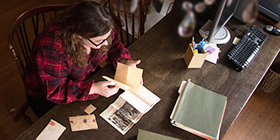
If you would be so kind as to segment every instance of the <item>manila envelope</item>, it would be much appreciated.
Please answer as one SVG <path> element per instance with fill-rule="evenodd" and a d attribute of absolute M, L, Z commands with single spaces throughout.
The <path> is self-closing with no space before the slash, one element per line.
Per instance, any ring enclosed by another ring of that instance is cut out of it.
<path fill-rule="evenodd" d="M 90 115 L 76 116 L 69 117 L 69 120 L 72 132 L 73 131 L 78 131 L 87 130 L 94 129 L 98 129 L 98 127 L 95 116 L 94 114 Z"/>
<path fill-rule="evenodd" d="M 89 115 L 94 111 L 96 110 L 96 106 L 95 108 L 91 103 L 84 111 L 85 112 Z"/>
<path fill-rule="evenodd" d="M 143 69 L 140 69 L 135 67 L 129 66 L 118 62 L 116 72 L 114 79 L 115 80 L 128 86 L 133 88 L 136 93 L 138 93 L 140 85 L 141 85 L 141 80 L 143 72 Z"/>

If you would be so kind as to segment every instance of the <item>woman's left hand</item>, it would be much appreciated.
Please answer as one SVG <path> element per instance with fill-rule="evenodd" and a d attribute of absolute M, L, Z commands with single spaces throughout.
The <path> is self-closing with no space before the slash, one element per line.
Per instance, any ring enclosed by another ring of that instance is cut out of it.
<path fill-rule="evenodd" d="M 137 69 L 137 65 L 141 63 L 141 60 L 128 60 L 123 63 L 129 66 L 136 67 Z"/>
<path fill-rule="evenodd" d="M 141 63 L 141 60 L 128 60 L 124 61 L 124 65 L 125 64 L 129 66 L 136 67 L 137 69 L 137 65 Z M 141 79 L 140 84 L 143 85 L 143 79 L 141 76 Z"/>

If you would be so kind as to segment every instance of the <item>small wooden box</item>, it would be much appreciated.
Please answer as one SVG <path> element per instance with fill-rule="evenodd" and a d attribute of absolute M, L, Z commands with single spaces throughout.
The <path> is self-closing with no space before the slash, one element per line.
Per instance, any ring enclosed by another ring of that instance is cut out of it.
<path fill-rule="evenodd" d="M 201 68 L 204 62 L 207 55 L 207 54 L 200 53 L 196 54 L 194 53 L 192 48 L 191 45 L 192 44 L 190 44 L 187 49 L 185 54 L 184 57 L 185 62 L 188 68 Z"/>

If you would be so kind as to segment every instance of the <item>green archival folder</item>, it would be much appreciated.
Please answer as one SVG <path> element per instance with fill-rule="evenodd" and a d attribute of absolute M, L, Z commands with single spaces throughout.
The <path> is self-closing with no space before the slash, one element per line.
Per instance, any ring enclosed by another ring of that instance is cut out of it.
<path fill-rule="evenodd" d="M 171 121 L 171 124 L 184 130 L 190 132 L 206 139 L 219 139 L 219 136 L 223 118 L 227 102 L 227 97 L 216 93 L 194 84 L 188 80 L 187 82 L 183 81 L 179 90 L 180 94 L 174 107 L 172 113 L 170 117 Z"/>
<path fill-rule="evenodd" d="M 152 132 L 140 129 L 138 129 L 138 131 L 137 140 L 182 140 L 180 139 L 179 139 L 168 136 L 160 134 L 159 134 Z"/>

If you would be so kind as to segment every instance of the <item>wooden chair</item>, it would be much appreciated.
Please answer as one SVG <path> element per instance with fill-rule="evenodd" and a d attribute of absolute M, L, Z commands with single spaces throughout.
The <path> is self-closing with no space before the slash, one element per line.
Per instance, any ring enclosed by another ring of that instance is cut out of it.
<path fill-rule="evenodd" d="M 108 2 L 109 6 L 109 10 L 113 20 L 114 20 L 116 28 L 120 34 L 121 40 L 124 43 L 125 47 L 129 47 L 130 43 L 131 44 L 138 38 L 144 34 L 144 26 L 148 12 L 149 12 L 149 8 L 151 1 L 152 0 L 139 0 L 138 7 L 138 8 L 134 13 L 130 12 L 129 6 L 131 1 L 132 0 L 102 0 L 104 1 L 100 4 L 103 4 L 105 7 Z"/>
<path fill-rule="evenodd" d="M 107 7 L 109 3 L 109 0 L 101 0 L 100 3 L 103 7 Z"/>
<path fill-rule="evenodd" d="M 10 29 L 8 39 L 8 46 L 11 53 L 15 61 L 19 71 L 19 73 L 23 81 L 24 75 L 24 71 L 26 64 L 27 59 L 29 58 L 32 45 L 33 41 L 38 34 L 46 27 L 49 21 L 48 19 L 52 18 L 57 17 L 59 11 L 61 11 L 74 5 L 75 4 L 66 4 L 62 5 L 47 5 L 35 7 L 24 12 L 19 16 L 15 19 Z M 22 115 L 26 121 L 31 124 L 33 123 L 29 116 L 28 117 L 25 113 L 29 106 L 28 102 L 26 100 L 25 102 L 20 108 L 17 114 L 14 119 L 16 122 Z"/>

